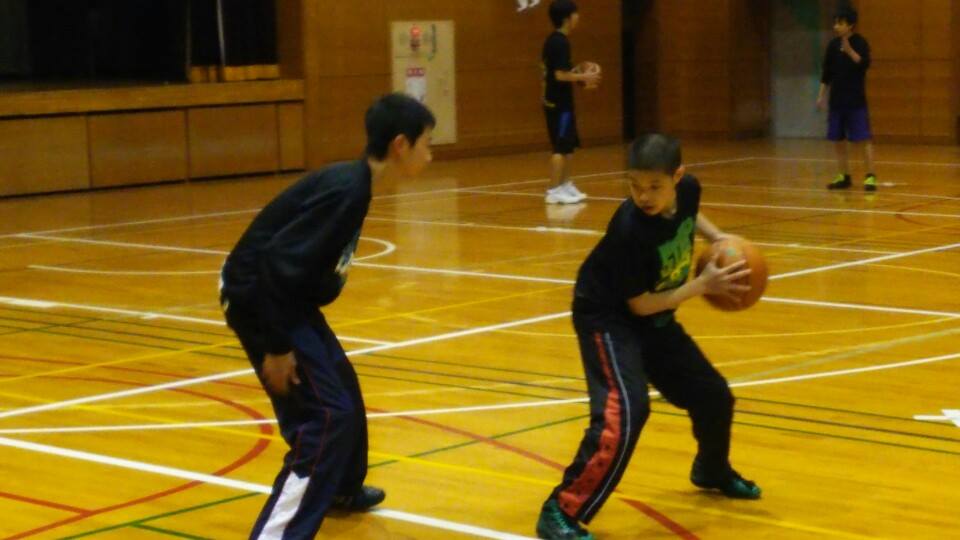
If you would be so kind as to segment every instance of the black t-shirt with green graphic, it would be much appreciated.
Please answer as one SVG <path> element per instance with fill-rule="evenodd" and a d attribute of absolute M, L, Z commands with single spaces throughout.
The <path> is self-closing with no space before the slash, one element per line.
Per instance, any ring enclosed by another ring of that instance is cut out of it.
<path fill-rule="evenodd" d="M 673 309 L 644 317 L 636 316 L 629 311 L 627 299 L 649 292 L 659 292 L 679 287 L 686 281 L 691 268 L 694 237 L 701 190 L 698 180 L 692 175 L 685 175 L 677 184 L 677 212 L 670 218 L 646 215 L 629 197 L 620 205 L 609 223 L 606 233 L 581 266 L 575 288 L 573 310 L 580 316 L 620 316 L 645 325 L 662 326 L 673 320 Z"/>

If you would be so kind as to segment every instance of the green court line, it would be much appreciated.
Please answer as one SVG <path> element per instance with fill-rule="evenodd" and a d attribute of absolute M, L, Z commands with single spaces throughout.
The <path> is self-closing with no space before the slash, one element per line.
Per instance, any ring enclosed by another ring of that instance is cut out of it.
<path fill-rule="evenodd" d="M 582 419 L 589 418 L 590 414 L 585 414 L 546 423 L 486 437 L 491 440 L 495 440 L 519 434 L 533 431 Z M 438 453 L 461 448 L 481 443 L 484 441 L 476 440 L 470 440 L 465 442 L 437 448 L 407 456 L 413 458 L 419 458 Z M 398 460 L 388 460 L 369 465 L 368 468 L 378 467 L 400 462 Z"/>
<path fill-rule="evenodd" d="M 546 390 L 551 390 L 565 392 L 572 392 L 580 395 L 584 394 L 584 389 L 575 389 L 544 384 L 488 378 L 461 374 L 441 372 L 408 368 L 404 368 L 360 362 L 351 362 L 354 366 L 417 374 L 421 374 L 458 379 L 465 379 L 485 383 L 506 384 Z"/>
<path fill-rule="evenodd" d="M 560 378 L 566 378 L 574 380 L 584 380 L 584 378 L 579 376 L 560 375 L 556 374 L 522 370 L 484 366 L 444 361 L 413 358 L 404 356 L 379 353 L 371 353 L 366 355 L 367 356 L 423 363 L 446 365 L 458 367 L 467 367 L 500 372 Z"/>
<path fill-rule="evenodd" d="M 70 540 L 110 531 L 143 524 L 147 522 L 192 512 L 215 506 L 232 502 L 260 495 L 259 493 L 247 493 L 240 495 L 192 506 L 131 521 L 101 528 L 66 537 L 62 537 L 57 540 Z"/>
<path fill-rule="evenodd" d="M 825 438 L 859 442 L 878 445 L 905 449 L 960 456 L 960 452 L 954 451 L 888 442 L 821 432 L 782 427 L 734 420 L 733 424 L 754 427 L 764 429 L 809 435 Z M 652 414 L 660 414 L 668 416 L 679 416 L 686 417 L 686 413 L 680 413 L 652 410 Z"/>
<path fill-rule="evenodd" d="M 212 538 L 196 536 L 178 531 L 142 524 L 135 524 L 130 526 L 132 527 L 159 533 L 168 536 L 170 536 L 192 540 L 213 540 Z"/>
<path fill-rule="evenodd" d="M 873 444 L 952 455 L 960 455 L 960 452 L 955 452 L 872 440 L 803 430 L 738 421 L 734 421 L 734 424 L 791 433 L 796 433 L 821 437 Z M 145 523 L 166 517 L 187 513 L 228 503 L 261 494 L 249 493 L 242 495 L 213 501 L 203 504 L 185 508 L 167 513 L 150 516 L 133 521 L 87 532 L 77 535 L 60 539 L 66 540 L 88 536 L 107 531 Z M 588 418 L 591 415 L 579 415 L 558 420 L 487 437 L 494 440 Z M 443 452 L 475 445 L 483 441 L 471 440 L 410 455 L 409 457 L 418 458 Z M 669 416 L 686 417 L 686 413 L 668 411 L 652 410 L 652 414 L 660 414 Z M 371 464 L 369 468 L 381 467 L 400 462 L 397 460 L 390 460 Z"/>
<path fill-rule="evenodd" d="M 746 397 L 742 397 L 738 395 L 736 399 L 739 401 L 753 401 L 763 403 L 781 405 L 833 412 L 845 413 L 854 415 L 865 416 L 914 423 L 917 421 L 910 417 L 896 416 L 849 409 L 838 408 L 784 401 Z M 946 427 L 953 427 L 949 424 L 941 424 Z"/>
<path fill-rule="evenodd" d="M 133 526 L 141 526 L 152 521 L 205 509 L 260 495 L 259 493 L 249 493 L 241 495 L 212 501 L 202 504 L 184 508 L 169 512 L 146 517 L 136 520 L 89 531 L 68 537 L 63 537 L 58 540 L 69 540 L 86 537 L 101 533 Z M 494 440 L 522 433 L 529 432 L 573 421 L 588 418 L 590 415 L 579 415 L 574 417 L 549 422 L 487 437 Z M 484 441 L 471 440 L 466 442 L 430 450 L 414 454 L 408 457 L 416 458 L 464 447 L 479 444 Z M 394 460 L 370 464 L 368 468 L 380 467 L 399 462 Z"/>
<path fill-rule="evenodd" d="M 552 396 L 515 392 L 504 390 L 477 387 L 465 385 L 460 385 L 447 383 L 433 382 L 380 375 L 358 372 L 358 374 L 364 377 L 415 383 L 433 386 L 438 386 L 450 388 L 458 388 L 476 391 L 533 398 L 547 400 L 555 400 L 560 398 Z"/>
<path fill-rule="evenodd" d="M 873 427 L 825 420 L 819 420 L 779 414 L 760 412 L 741 410 L 737 410 L 736 414 L 742 414 L 789 420 L 800 422 L 831 426 L 866 431 L 934 440 L 939 441 L 960 443 L 960 439 L 912 432 Z"/>

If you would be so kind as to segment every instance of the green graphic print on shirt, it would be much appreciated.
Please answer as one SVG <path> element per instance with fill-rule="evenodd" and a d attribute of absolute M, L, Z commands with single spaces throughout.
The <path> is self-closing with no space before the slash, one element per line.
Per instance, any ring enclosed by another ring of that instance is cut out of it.
<path fill-rule="evenodd" d="M 688 217 L 680 225 L 674 238 L 662 244 L 657 247 L 660 259 L 661 267 L 660 275 L 654 289 L 655 293 L 679 287 L 686 281 L 690 271 L 693 251 L 692 234 L 695 227 L 695 221 L 694 217 Z M 655 327 L 661 327 L 673 320 L 674 312 L 670 310 L 653 315 L 653 323 Z"/>
<path fill-rule="evenodd" d="M 692 242 L 692 233 L 695 226 L 694 218 L 688 217 L 680 225 L 674 238 L 657 247 L 661 264 L 660 276 L 654 289 L 657 292 L 678 287 L 686 281 L 691 266 L 693 249 Z"/>

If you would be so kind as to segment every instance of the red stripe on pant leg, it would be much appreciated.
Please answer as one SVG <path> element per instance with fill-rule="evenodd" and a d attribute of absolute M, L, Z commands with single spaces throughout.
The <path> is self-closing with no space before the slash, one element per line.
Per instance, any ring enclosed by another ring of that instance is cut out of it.
<path fill-rule="evenodd" d="M 600 334 L 595 332 L 594 336 L 600 362 L 608 387 L 607 399 L 604 408 L 604 426 L 599 438 L 597 451 L 585 465 L 580 475 L 567 487 L 558 494 L 558 504 L 570 516 L 577 515 L 587 500 L 593 496 L 613 465 L 614 458 L 621 445 L 627 442 L 621 440 L 621 398 L 618 386 L 614 380 L 609 360 Z"/>

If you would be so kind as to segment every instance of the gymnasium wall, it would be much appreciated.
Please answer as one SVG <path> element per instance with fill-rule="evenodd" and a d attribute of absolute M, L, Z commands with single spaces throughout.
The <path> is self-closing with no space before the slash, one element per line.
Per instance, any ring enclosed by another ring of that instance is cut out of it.
<path fill-rule="evenodd" d="M 871 0 L 859 2 L 860 19 L 859 30 L 870 41 L 874 57 L 868 80 L 868 89 L 872 126 L 878 139 L 904 142 L 955 143 L 957 138 L 958 88 L 960 80 L 955 49 L 960 32 L 960 6 L 950 0 Z"/>
<path fill-rule="evenodd" d="M 685 0 L 681 1 L 642 1 L 633 23 L 636 29 L 635 52 L 638 65 L 635 82 L 636 131 L 659 130 L 679 135 L 718 138 L 736 138 L 767 134 L 770 116 L 769 95 L 769 34 L 770 6 L 767 0 Z"/>
<path fill-rule="evenodd" d="M 656 129 L 686 135 L 719 138 L 735 138 L 766 133 L 771 120 L 771 87 L 784 81 L 771 79 L 771 0 L 636 0 L 644 5 L 634 23 L 639 30 L 634 44 L 639 66 L 634 80 L 638 92 L 635 99 L 637 131 Z M 868 94 L 874 133 L 879 141 L 918 143 L 957 143 L 960 100 L 960 3 L 948 0 L 862 0 L 854 3 L 860 11 L 859 31 L 872 43 L 873 65 L 868 76 Z M 820 1 L 826 20 L 835 11 L 836 1 Z M 786 54 L 823 55 L 806 47 Z M 814 78 L 821 62 L 817 59 L 807 63 Z M 798 102 L 797 107 L 807 107 L 809 99 Z M 830 23 L 824 20 L 825 30 L 830 32 Z M 797 116 L 782 114 L 781 119 Z"/>
<path fill-rule="evenodd" d="M 365 143 L 361 116 L 373 98 L 390 90 L 391 70 L 389 27 L 391 21 L 414 20 L 453 20 L 455 25 L 458 143 L 435 148 L 440 155 L 457 155 L 548 147 L 541 104 L 540 57 L 543 41 L 552 30 L 544 1 L 539 7 L 517 14 L 515 2 L 508 0 L 453 1 L 447 0 L 405 0 L 401 2 L 377 0 L 304 0 L 305 100 L 308 166 L 316 166 L 330 160 L 356 156 Z M 590 58 L 604 66 L 604 83 L 599 90 L 577 92 L 578 118 L 581 138 L 585 144 L 618 141 L 621 135 L 620 0 L 591 0 L 580 2 L 581 24 L 572 36 L 574 62 Z"/>

